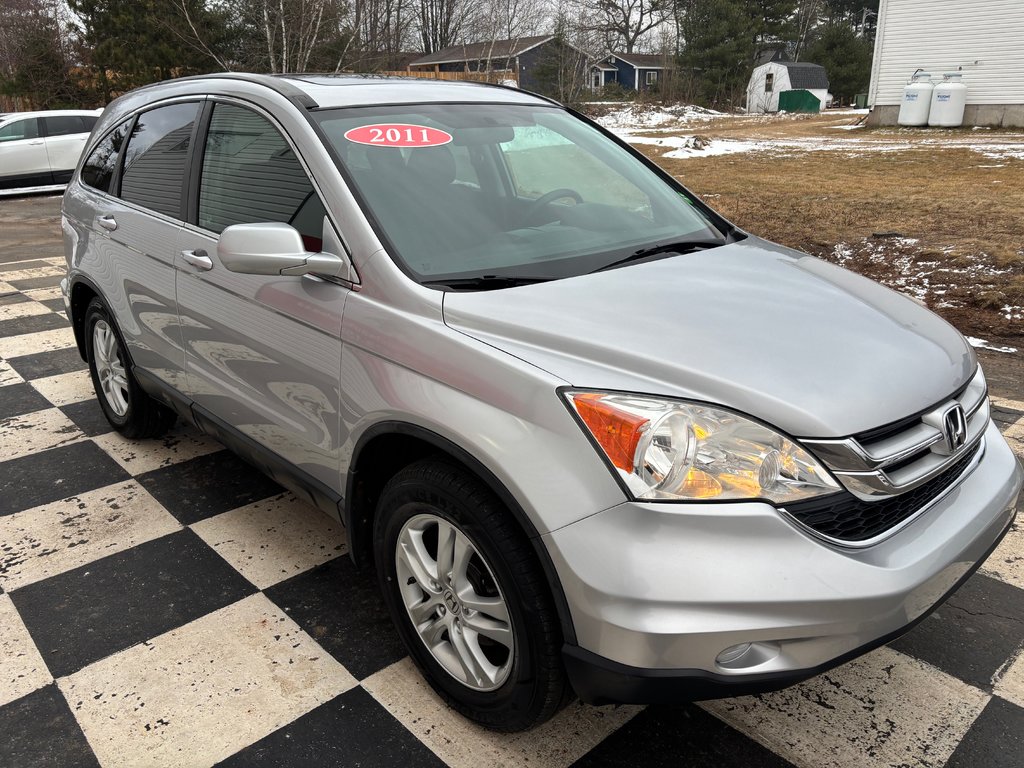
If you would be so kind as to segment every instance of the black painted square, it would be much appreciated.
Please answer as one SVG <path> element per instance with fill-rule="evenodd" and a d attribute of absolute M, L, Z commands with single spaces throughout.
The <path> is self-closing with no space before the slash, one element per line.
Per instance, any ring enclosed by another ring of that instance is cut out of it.
<path fill-rule="evenodd" d="M 405 768 L 445 766 L 436 756 L 363 689 L 358 687 L 336 697 L 225 760 L 219 766 L 241 768 L 291 768 L 295 766 L 401 766 Z"/>
<path fill-rule="evenodd" d="M 111 432 L 113 428 L 105 417 L 98 400 L 95 398 L 63 406 L 59 408 L 83 433 L 90 437 Z"/>
<path fill-rule="evenodd" d="M 652 706 L 640 713 L 575 763 L 573 768 L 593 768 L 641 765 L 652 768 L 660 766 L 707 766 L 717 768 L 789 768 L 790 763 L 696 706 L 689 704 L 676 706 Z"/>
<path fill-rule="evenodd" d="M 40 260 L 27 260 L 18 262 L 4 264 L 0 265 L 0 279 L 2 279 L 2 273 L 7 272 L 26 270 L 31 269 L 46 268 L 54 266 L 47 262 Z"/>
<path fill-rule="evenodd" d="M 38 353 L 12 358 L 7 361 L 13 369 L 26 380 L 31 380 L 87 369 L 87 364 L 81 357 L 76 346 L 61 349 Z"/>
<path fill-rule="evenodd" d="M 40 304 L 42 304 L 54 312 L 62 313 L 60 314 L 65 317 L 66 307 L 63 298 L 56 298 L 54 299 L 50 299 L 39 301 Z"/>
<path fill-rule="evenodd" d="M 128 479 L 130 475 L 91 440 L 83 441 L 0 463 L 0 515 L 7 515 Z"/>
<path fill-rule="evenodd" d="M 360 681 L 404 657 L 406 651 L 387 613 L 372 570 L 357 570 L 348 556 L 341 556 L 265 590 L 264 594 L 283 610 Z"/>
<path fill-rule="evenodd" d="M 895 649 L 920 659 L 970 684 L 987 691 L 992 691 L 991 680 L 996 671 L 1014 654 L 1024 633 L 1024 601 L 1019 588 L 981 574 L 975 574 L 951 598 L 911 632 L 889 644 Z"/>
<path fill-rule="evenodd" d="M 998 697 L 994 697 L 988 703 L 962 740 L 946 764 L 946 768 L 1020 768 L 1024 763 L 1024 709 Z"/>
<path fill-rule="evenodd" d="M 85 767 L 99 765 L 67 703 L 55 685 L 50 684 L 0 708 L 0 765 L 21 768 L 62 768 L 66 766 Z"/>
<path fill-rule="evenodd" d="M 3 306 L 21 303 L 32 300 L 27 297 L 17 292 L 0 294 L 0 306 Z"/>
<path fill-rule="evenodd" d="M 182 530 L 9 593 L 42 656 L 55 678 L 70 674 L 95 661 L 180 626 L 256 592 L 255 588 L 190 530 Z"/>
<path fill-rule="evenodd" d="M 281 493 L 283 489 L 259 471 L 244 462 L 229 451 L 224 450 L 140 475 L 137 479 L 160 503 L 185 526 L 226 511 Z"/>
<path fill-rule="evenodd" d="M 42 314 L 30 315 L 0 321 L 0 338 L 4 338 L 58 329 L 66 329 L 70 332 L 71 328 L 66 318 L 53 312 L 47 312 Z"/>
<path fill-rule="evenodd" d="M 49 401 L 29 384 L 25 383 L 18 383 L 0 388 L 0 420 L 52 407 Z"/>
<path fill-rule="evenodd" d="M 64 276 L 59 274 L 50 276 L 38 277 L 7 281 L 10 285 L 20 291 L 40 289 L 60 286 L 59 285 Z"/>

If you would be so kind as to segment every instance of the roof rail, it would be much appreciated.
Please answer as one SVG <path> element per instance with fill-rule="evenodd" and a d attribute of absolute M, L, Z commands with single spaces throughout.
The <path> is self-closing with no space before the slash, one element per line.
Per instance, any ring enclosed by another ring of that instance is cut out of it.
<path fill-rule="evenodd" d="M 286 74 L 282 77 L 264 74 L 235 72 L 221 72 L 183 77 L 175 79 L 182 81 L 191 80 L 222 79 L 242 81 L 262 85 L 271 89 L 288 99 L 301 108 L 310 110 L 319 108 L 319 104 L 305 92 L 283 78 L 289 76 Z M 154 83 L 150 85 L 157 85 L 160 83 Z"/>

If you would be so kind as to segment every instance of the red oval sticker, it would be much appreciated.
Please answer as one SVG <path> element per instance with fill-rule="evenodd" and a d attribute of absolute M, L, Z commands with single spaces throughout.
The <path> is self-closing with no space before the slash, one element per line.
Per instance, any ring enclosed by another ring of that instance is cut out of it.
<path fill-rule="evenodd" d="M 443 145 L 452 141 L 453 137 L 445 131 L 427 126 L 407 124 L 372 124 L 351 129 L 343 135 L 347 140 L 370 146 L 393 147 L 429 147 Z"/>

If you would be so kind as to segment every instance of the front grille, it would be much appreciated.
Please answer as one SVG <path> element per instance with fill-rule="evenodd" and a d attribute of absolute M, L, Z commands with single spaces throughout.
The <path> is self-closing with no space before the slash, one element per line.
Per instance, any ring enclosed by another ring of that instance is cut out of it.
<path fill-rule="evenodd" d="M 851 542 L 861 542 L 869 540 L 898 525 L 937 498 L 960 478 L 982 447 L 980 442 L 937 476 L 913 490 L 879 501 L 862 501 L 846 491 L 823 498 L 799 502 L 786 506 L 786 512 L 805 526 L 829 538 Z"/>

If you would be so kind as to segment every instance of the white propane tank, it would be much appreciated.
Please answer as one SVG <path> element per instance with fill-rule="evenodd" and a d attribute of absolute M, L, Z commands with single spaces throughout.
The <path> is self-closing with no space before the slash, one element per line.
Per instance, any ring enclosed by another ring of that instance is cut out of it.
<path fill-rule="evenodd" d="M 935 127 L 957 127 L 962 126 L 968 88 L 962 81 L 962 74 L 958 72 L 945 74 L 942 82 L 934 87 L 931 102 L 928 124 Z"/>
<path fill-rule="evenodd" d="M 904 126 L 924 126 L 928 124 L 932 96 L 934 87 L 929 73 L 919 71 L 914 73 L 910 82 L 905 87 L 898 117 L 898 124 Z"/>

